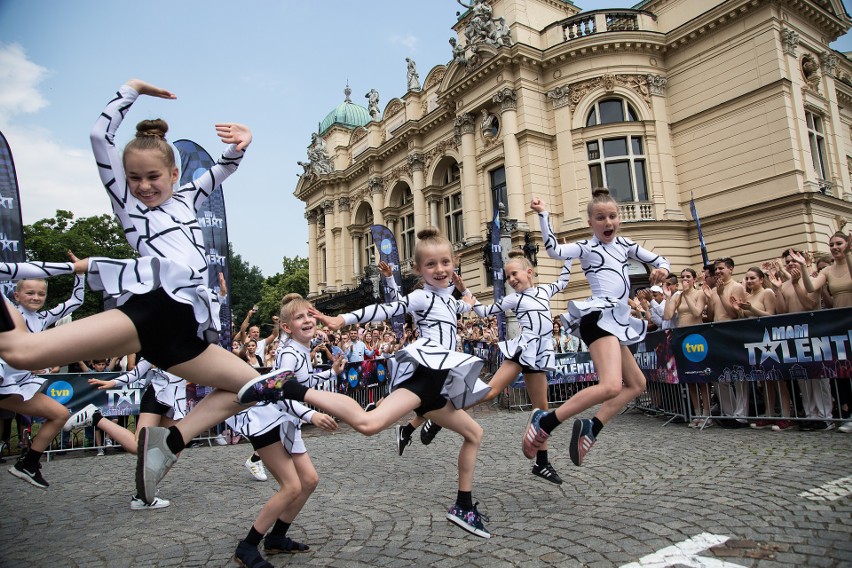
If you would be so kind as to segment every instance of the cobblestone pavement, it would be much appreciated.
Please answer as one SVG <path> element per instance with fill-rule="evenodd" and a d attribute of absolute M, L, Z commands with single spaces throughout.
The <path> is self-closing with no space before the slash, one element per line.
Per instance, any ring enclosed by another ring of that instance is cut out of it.
<path fill-rule="evenodd" d="M 835 432 L 783 432 L 711 429 L 696 431 L 632 411 L 607 425 L 583 467 L 573 467 L 568 457 L 569 424 L 556 431 L 551 441 L 551 460 L 566 482 L 560 488 L 530 475 L 531 464 L 520 453 L 520 439 L 528 414 L 484 409 L 473 413 L 487 431 L 476 469 L 474 498 L 490 519 L 491 540 L 480 539 L 447 522 L 444 514 L 455 498 L 458 437 L 444 430 L 428 448 L 415 441 L 402 458 L 397 455 L 392 430 L 368 439 L 345 427 L 335 434 L 306 431 L 308 447 L 320 475 L 320 486 L 292 527 L 291 536 L 312 546 L 312 553 L 271 556 L 274 566 L 543 566 L 705 566 L 691 554 L 713 559 L 715 567 L 852 566 L 852 436 Z M 127 454 L 55 458 L 42 469 L 52 486 L 44 492 L 5 473 L 0 477 L 0 566 L 90 567 L 233 566 L 232 553 L 264 502 L 276 489 L 275 482 L 254 482 L 242 464 L 251 452 L 250 445 L 188 449 L 161 485 L 161 495 L 173 501 L 171 508 L 133 513 L 129 508 L 135 457 Z M 703 550 L 727 537 L 727 542 Z"/>

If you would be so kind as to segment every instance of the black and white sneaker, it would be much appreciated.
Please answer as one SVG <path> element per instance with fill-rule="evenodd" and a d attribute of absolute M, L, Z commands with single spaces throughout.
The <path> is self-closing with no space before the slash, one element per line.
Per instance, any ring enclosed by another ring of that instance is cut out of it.
<path fill-rule="evenodd" d="M 431 420 L 427 420 L 422 427 L 421 430 L 420 436 L 422 444 L 427 445 L 431 443 L 442 428 L 443 427 L 435 423 Z"/>
<path fill-rule="evenodd" d="M 22 460 L 18 460 L 13 467 L 8 470 L 12 475 L 28 482 L 37 487 L 45 489 L 49 487 L 49 483 L 44 479 L 40 472 L 41 466 L 39 462 L 32 471 L 25 469 L 22 464 Z"/>
<path fill-rule="evenodd" d="M 550 463 L 542 465 L 537 464 L 533 465 L 531 473 L 557 485 L 561 485 L 563 481 Z"/>
<path fill-rule="evenodd" d="M 396 441 L 399 455 L 402 456 L 406 447 L 412 443 L 412 440 L 410 436 L 405 436 L 403 430 L 403 426 L 396 425 L 395 430 Z"/>

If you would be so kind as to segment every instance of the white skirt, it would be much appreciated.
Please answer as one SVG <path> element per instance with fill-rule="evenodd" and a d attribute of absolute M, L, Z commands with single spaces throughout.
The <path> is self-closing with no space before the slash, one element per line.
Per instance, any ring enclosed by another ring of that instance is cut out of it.
<path fill-rule="evenodd" d="M 513 359 L 519 355 L 518 361 L 522 366 L 541 371 L 556 369 L 552 337 L 531 336 L 523 334 L 509 340 L 499 342 L 498 347 L 505 359 Z"/>
<path fill-rule="evenodd" d="M 568 329 L 573 336 L 580 337 L 579 328 L 581 317 L 596 311 L 601 312 L 597 323 L 598 327 L 610 333 L 618 339 L 621 345 L 632 345 L 643 340 L 647 332 L 647 322 L 633 317 L 627 304 L 610 299 L 592 298 L 585 301 L 570 301 L 568 307 L 568 313 L 560 316 L 563 326 Z"/>
<path fill-rule="evenodd" d="M 452 403 L 456 409 L 462 409 L 481 401 L 492 389 L 478 378 L 484 363 L 480 358 L 455 351 L 450 351 L 433 341 L 421 338 L 395 354 L 394 358 L 387 361 L 391 377 L 391 391 L 412 377 L 418 366 L 423 366 L 435 370 L 449 370 L 440 394 Z"/>
<path fill-rule="evenodd" d="M 156 400 L 160 403 L 171 408 L 171 410 L 167 412 L 166 416 L 176 421 L 185 418 L 188 412 L 186 390 L 186 381 L 182 379 L 175 381 L 170 381 L 167 377 L 160 373 L 155 373 L 151 381 L 151 386 L 154 390 Z"/>
<path fill-rule="evenodd" d="M 2 372 L 2 376 L 0 376 L 0 395 L 20 395 L 24 401 L 32 399 L 35 394 L 40 391 L 46 380 L 27 371 L 18 370 L 11 367 L 0 359 L 0 372 Z"/>
<path fill-rule="evenodd" d="M 278 427 L 281 441 L 286 451 L 290 454 L 298 454 L 307 452 L 301 433 L 301 421 L 288 413 L 281 411 L 276 403 L 261 403 L 240 412 L 225 421 L 226 425 L 234 431 L 245 437 L 258 437 Z"/>

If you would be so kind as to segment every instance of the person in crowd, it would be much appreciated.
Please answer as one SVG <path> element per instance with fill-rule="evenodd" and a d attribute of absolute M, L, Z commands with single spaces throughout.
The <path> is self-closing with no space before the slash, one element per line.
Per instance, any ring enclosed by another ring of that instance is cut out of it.
<path fill-rule="evenodd" d="M 362 339 L 362 335 L 359 332 L 358 326 L 351 328 L 348 334 L 349 340 L 349 345 L 345 352 L 346 357 L 348 362 L 353 363 L 363 362 L 368 350 L 366 345 Z"/>
<path fill-rule="evenodd" d="M 279 343 L 279 339 L 275 338 L 266 348 L 263 358 L 263 366 L 267 368 L 271 368 L 274 366 L 275 356 Z"/>
<path fill-rule="evenodd" d="M 581 465 L 605 424 L 645 389 L 645 379 L 627 345 L 641 341 L 647 332 L 647 323 L 631 317 L 627 301 L 630 290 L 627 259 L 631 258 L 655 266 L 650 275 L 651 284 L 656 284 L 668 276 L 669 263 L 665 258 L 648 251 L 629 239 L 617 235 L 620 223 L 617 203 L 607 189 L 595 189 L 587 208 L 588 222 L 593 234 L 591 238 L 564 245 L 558 245 L 550 225 L 545 204 L 539 197 L 532 200 L 531 207 L 538 215 L 546 250 L 549 256 L 563 260 L 579 259 L 592 291 L 592 298 L 586 301 L 570 301 L 568 316 L 561 316 L 563 325 L 568 327 L 588 345 L 600 382 L 578 392 L 554 411 L 549 412 L 536 408 L 532 410 L 522 443 L 523 453 L 529 460 L 533 458 L 560 423 L 600 403 L 600 408 L 592 419 L 575 419 L 569 449 L 571 460 L 577 466 Z"/>
<path fill-rule="evenodd" d="M 255 368 L 264 367 L 264 361 L 257 351 L 257 342 L 250 337 L 244 344 L 239 354 L 240 358 L 246 361 L 250 365 Z"/>
<path fill-rule="evenodd" d="M 686 327 L 703 323 L 703 315 L 705 308 L 706 297 L 696 286 L 696 271 L 690 268 L 684 268 L 680 274 L 680 288 L 667 299 L 663 319 L 670 322 L 674 328 L 681 327 Z M 708 383 L 701 383 L 697 384 L 689 383 L 688 387 L 690 398 L 692 413 L 708 418 L 711 414 L 711 405 L 710 388 Z M 695 417 L 689 424 L 690 428 L 707 427 L 712 425 L 711 421 Z"/>
<path fill-rule="evenodd" d="M 278 316 L 272 316 L 272 331 L 268 337 L 260 338 L 260 327 L 255 325 L 249 326 L 251 318 L 256 314 L 258 309 L 255 304 L 249 311 L 243 321 L 237 334 L 234 336 L 234 340 L 242 344 L 246 343 L 250 338 L 256 342 L 256 350 L 258 354 L 264 353 L 267 344 L 279 337 L 280 331 L 280 327 L 278 324 Z"/>
<path fill-rule="evenodd" d="M 746 273 L 744 279 L 744 284 L 747 295 L 745 301 L 738 301 L 732 298 L 732 303 L 738 308 L 739 318 L 772 316 L 776 314 L 776 296 L 770 285 L 767 276 L 760 267 L 750 267 Z M 768 418 L 756 420 L 749 425 L 754 429 L 769 429 L 777 422 L 782 421 L 786 424 L 789 420 L 791 397 L 785 381 L 761 381 L 760 385 L 763 389 L 763 395 L 765 406 L 765 416 L 770 417 L 774 416 L 776 405 L 780 398 L 780 416 L 779 420 Z"/>
<path fill-rule="evenodd" d="M 56 362 L 17 365 L 7 355 L 0 355 L 0 408 L 23 415 L 45 418 L 44 422 L 26 450 L 9 470 L 12 475 L 44 490 L 50 485 L 41 474 L 41 457 L 55 436 L 60 432 L 69 413 L 63 405 L 39 391 L 46 380 L 24 369 L 41 369 L 55 366 Z M 69 315 L 84 302 L 85 276 L 76 275 L 70 298 L 48 310 L 43 309 L 47 296 L 48 284 L 44 278 L 65 271 L 73 271 L 74 263 L 81 266 L 85 263 L 68 251 L 72 263 L 24 263 L 19 265 L 0 263 L 0 273 L 7 279 L 16 281 L 14 296 L 17 310 L 13 312 L 20 320 L 22 331 L 27 331 L 27 338 L 35 338 L 34 334 L 39 333 Z M 37 338 L 34 343 L 48 342 L 50 340 Z M 6 310 L 6 300 L 1 299 L 2 307 Z M 19 438 L 22 430 L 19 425 Z"/>
<path fill-rule="evenodd" d="M 803 255 L 795 252 L 792 257 L 799 265 L 805 290 L 809 293 L 829 290 L 831 297 L 831 305 L 835 308 L 852 307 L 852 235 L 838 231 L 831 236 L 828 243 L 833 263 L 821 269 L 817 275 L 812 278 L 805 265 L 805 259 Z M 838 381 L 839 413 L 841 418 L 849 418 L 852 401 L 848 380 Z M 840 424 L 841 432 L 847 433 L 852 432 L 852 422 L 847 420 Z M 826 422 L 826 429 L 831 429 L 834 423 Z M 813 429 L 821 429 L 822 424 L 816 423 Z M 819 418 L 828 418 L 823 411 Z M 843 387 L 839 385 L 845 383 Z"/>
<path fill-rule="evenodd" d="M 713 321 L 710 311 L 710 301 L 712 293 L 716 286 L 715 264 L 709 263 L 703 267 L 703 273 L 702 280 L 698 283 L 698 287 L 705 296 L 705 306 L 702 318 L 705 323 L 708 323 Z"/>
<path fill-rule="evenodd" d="M 279 490 L 266 501 L 244 539 L 239 542 L 233 559 L 240 565 L 255 568 L 272 568 L 272 564 L 263 558 L 258 548 L 262 539 L 266 554 L 309 552 L 310 546 L 287 537 L 289 528 L 317 486 L 319 477 L 308 453 L 301 435 L 301 423 L 311 423 L 327 431 L 334 431 L 338 425 L 331 416 L 316 411 L 299 402 L 286 401 L 278 403 L 260 403 L 226 420 L 228 426 L 248 439 L 255 451 L 279 484 Z M 289 294 L 282 299 L 279 322 L 290 339 L 276 351 L 275 370 L 292 373 L 296 381 L 307 382 L 331 380 L 344 368 L 345 360 L 341 353 L 336 357 L 333 368 L 320 372 L 314 372 L 312 343 L 315 333 L 314 329 L 305 325 L 299 316 L 306 313 L 310 304 L 298 294 Z"/>

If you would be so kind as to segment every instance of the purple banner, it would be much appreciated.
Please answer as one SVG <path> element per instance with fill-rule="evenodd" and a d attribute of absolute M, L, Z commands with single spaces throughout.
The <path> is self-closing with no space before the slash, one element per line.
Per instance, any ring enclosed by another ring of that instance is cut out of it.
<path fill-rule="evenodd" d="M 216 186 L 208 198 L 198 207 L 197 217 L 208 253 L 208 286 L 215 296 L 220 292 L 219 273 L 223 273 L 229 292 L 220 309 L 221 330 L 219 340 L 219 344 L 230 351 L 231 345 L 231 325 L 232 317 L 230 297 L 230 273 L 228 259 L 228 239 L 224 196 L 221 184 Z M 210 169 L 216 163 L 201 146 L 190 140 L 176 140 L 173 145 L 179 150 L 181 161 L 181 174 L 180 185 L 190 183 Z"/>
<path fill-rule="evenodd" d="M 399 258 L 398 249 L 395 237 L 387 226 L 375 224 L 371 226 L 372 239 L 379 251 L 379 260 L 388 264 L 392 269 L 397 288 L 402 295 L 402 285 L 401 275 L 399 267 Z M 405 315 L 399 315 L 391 319 L 392 327 L 397 338 L 400 342 L 404 336 L 404 331 Z M 396 294 L 386 286 L 382 276 L 381 283 L 384 301 L 387 303 L 396 297 Z"/>

